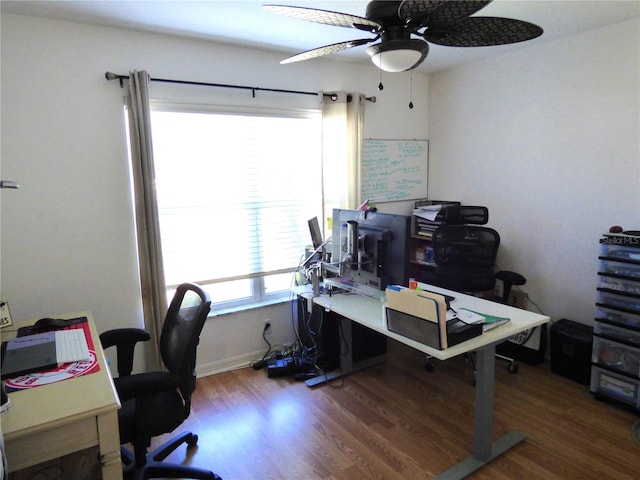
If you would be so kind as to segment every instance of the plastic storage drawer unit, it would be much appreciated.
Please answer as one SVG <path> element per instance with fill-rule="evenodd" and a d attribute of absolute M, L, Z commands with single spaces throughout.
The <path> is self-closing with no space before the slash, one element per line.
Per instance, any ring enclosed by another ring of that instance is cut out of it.
<path fill-rule="evenodd" d="M 640 410 L 640 302 L 640 235 L 636 232 L 627 232 L 620 234 L 605 234 L 600 240 L 596 312 L 592 357 L 592 374 L 590 389 L 599 399 L 610 398 L 631 405 Z"/>
<path fill-rule="evenodd" d="M 610 340 L 617 341 L 637 346 L 640 345 L 640 331 L 630 329 L 603 322 L 605 321 L 596 322 L 594 332 L 597 336 L 606 338 Z"/>
<path fill-rule="evenodd" d="M 640 401 L 638 393 L 639 391 L 640 379 L 635 379 L 594 366 L 592 368 L 592 376 L 590 390 L 597 398 L 609 397 L 639 409 Z"/>
<path fill-rule="evenodd" d="M 599 337 L 594 338 L 592 361 L 600 366 L 636 377 L 640 375 L 640 348 Z"/>

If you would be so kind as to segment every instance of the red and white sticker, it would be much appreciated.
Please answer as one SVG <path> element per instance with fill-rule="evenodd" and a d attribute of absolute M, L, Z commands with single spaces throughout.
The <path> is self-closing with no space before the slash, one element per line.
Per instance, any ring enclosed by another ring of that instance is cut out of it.
<path fill-rule="evenodd" d="M 96 354 L 94 350 L 89 350 L 90 358 L 87 360 L 65 364 L 53 369 L 42 372 L 28 374 L 6 380 L 5 385 L 8 391 L 12 391 L 32 388 L 57 382 L 77 377 L 94 372 L 99 370 L 99 365 Z"/>

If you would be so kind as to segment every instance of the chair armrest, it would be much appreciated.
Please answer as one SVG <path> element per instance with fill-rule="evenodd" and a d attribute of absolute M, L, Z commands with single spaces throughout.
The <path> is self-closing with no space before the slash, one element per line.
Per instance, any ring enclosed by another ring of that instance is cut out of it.
<path fill-rule="evenodd" d="M 117 361 L 117 367 L 118 375 L 122 377 L 130 375 L 133 367 L 133 360 L 135 347 L 138 342 L 150 340 L 151 336 L 148 332 L 142 329 L 134 328 L 123 328 L 106 331 L 102 333 L 99 337 L 102 345 L 104 349 L 114 346 L 116 347 Z"/>
<path fill-rule="evenodd" d="M 516 272 L 506 270 L 502 270 L 495 273 L 496 278 L 504 282 L 508 282 L 509 284 L 518 286 L 526 284 L 526 278 L 520 274 Z"/>
<path fill-rule="evenodd" d="M 516 272 L 506 270 L 502 270 L 495 273 L 495 277 L 503 282 L 503 291 L 502 296 L 499 300 L 501 303 L 508 304 L 509 300 L 509 296 L 512 286 L 518 286 L 526 284 L 526 278 L 520 274 Z"/>
<path fill-rule="evenodd" d="M 170 372 L 147 372 L 116 378 L 114 381 L 120 400 L 123 402 L 137 397 L 156 394 L 165 391 L 172 391 L 180 387 L 181 381 L 179 376 Z"/>

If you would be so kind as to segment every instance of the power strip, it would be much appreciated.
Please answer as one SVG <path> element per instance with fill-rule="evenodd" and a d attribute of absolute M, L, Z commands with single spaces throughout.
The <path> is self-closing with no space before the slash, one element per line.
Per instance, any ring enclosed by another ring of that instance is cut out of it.
<path fill-rule="evenodd" d="M 267 368 L 267 374 L 268 378 L 273 378 L 291 376 L 302 373 L 308 373 L 313 367 L 312 365 L 298 358 L 293 358 L 289 356 L 278 359 L 272 359 L 268 361 Z"/>

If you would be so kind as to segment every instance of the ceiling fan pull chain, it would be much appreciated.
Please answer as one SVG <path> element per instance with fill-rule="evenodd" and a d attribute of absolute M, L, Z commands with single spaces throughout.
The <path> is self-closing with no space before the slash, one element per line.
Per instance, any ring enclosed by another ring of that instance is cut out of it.
<path fill-rule="evenodd" d="M 385 88 L 384 87 L 382 83 L 382 69 L 379 69 L 379 81 L 378 90 L 381 91 Z"/>
<path fill-rule="evenodd" d="M 413 109 L 414 107 L 414 105 L 412 101 L 413 87 L 413 70 L 411 70 L 410 73 L 410 99 L 409 106 L 408 104 L 409 109 Z"/>

